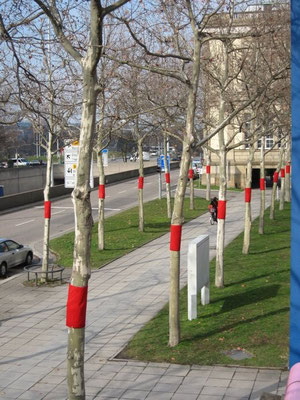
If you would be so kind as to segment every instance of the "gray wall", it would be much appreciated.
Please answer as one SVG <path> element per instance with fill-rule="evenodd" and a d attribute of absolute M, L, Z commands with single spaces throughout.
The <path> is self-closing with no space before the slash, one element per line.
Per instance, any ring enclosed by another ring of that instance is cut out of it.
<path fill-rule="evenodd" d="M 7 195 L 5 188 L 4 189 L 4 196 L 0 198 L 0 211 L 2 211 L 36 202 L 43 201 L 43 189 L 40 188 L 36 189 L 32 188 L 16 194 Z M 21 172 L 21 168 L 18 168 L 16 176 L 24 179 L 31 188 L 36 183 L 30 181 L 37 181 L 43 176 L 43 169 L 45 173 L 45 167 L 38 167 L 32 168 L 24 167 L 22 170 L 26 170 L 28 172 L 28 176 L 22 172 Z M 127 179 L 138 177 L 139 173 L 138 169 L 128 170 L 130 171 L 119 172 L 114 174 L 106 175 L 106 184 L 108 184 Z M 51 199 L 71 193 L 73 189 L 66 189 L 63 184 L 54 186 L 50 190 L 50 197 Z M 157 166 L 144 167 L 144 175 L 157 173 Z M 171 169 L 175 169 L 179 167 L 179 162 L 173 162 L 171 165 Z M 95 190 L 97 190 L 99 181 L 96 177 L 94 181 Z M 2 177 L 0 173 L 0 185 L 2 185 Z M 4 172 L 10 172 L 10 169 L 9 169 Z M 16 169 L 11 169 L 13 172 Z M 33 170 L 36 174 L 32 173 Z"/>

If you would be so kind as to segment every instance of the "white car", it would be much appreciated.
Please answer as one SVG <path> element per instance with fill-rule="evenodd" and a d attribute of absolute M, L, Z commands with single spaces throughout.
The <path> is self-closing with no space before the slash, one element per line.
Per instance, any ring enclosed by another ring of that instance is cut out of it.
<path fill-rule="evenodd" d="M 30 165 L 29 161 L 23 158 L 12 158 L 11 157 L 10 162 L 12 162 L 14 167 L 24 166 L 28 166 Z"/>
<path fill-rule="evenodd" d="M 0 238 L 0 277 L 3 278 L 7 277 L 7 273 L 9 268 L 22 264 L 28 265 L 32 264 L 33 256 L 33 252 L 31 248 L 18 243 L 13 240 L 4 238 Z"/>

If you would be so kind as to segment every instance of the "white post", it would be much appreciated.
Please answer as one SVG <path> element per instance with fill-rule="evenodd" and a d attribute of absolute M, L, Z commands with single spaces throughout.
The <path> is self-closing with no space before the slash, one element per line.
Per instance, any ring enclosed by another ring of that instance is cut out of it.
<path fill-rule="evenodd" d="M 201 304 L 204 305 L 209 304 L 209 235 L 201 235 L 189 243 L 188 252 L 188 320 L 197 319 L 197 294 L 201 288 Z"/>
<path fill-rule="evenodd" d="M 162 198 L 162 184 L 161 171 L 161 167 L 158 175 L 158 182 L 159 196 L 160 201 Z"/>

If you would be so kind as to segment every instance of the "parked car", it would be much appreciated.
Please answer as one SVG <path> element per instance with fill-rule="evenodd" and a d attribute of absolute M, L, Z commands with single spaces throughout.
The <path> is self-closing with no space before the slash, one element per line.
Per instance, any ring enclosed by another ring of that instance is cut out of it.
<path fill-rule="evenodd" d="M 0 161 L 0 168 L 8 168 L 8 163 L 6 161 L 2 161 L 1 163 Z"/>
<path fill-rule="evenodd" d="M 33 256 L 33 250 L 28 246 L 23 245 L 18 243 L 13 240 L 4 238 L 0 238 L 0 277 L 4 279 L 7 275 L 8 269 L 15 266 L 23 264 L 28 265 L 32 264 Z"/>
<path fill-rule="evenodd" d="M 11 163 L 13 167 L 25 166 L 29 166 L 30 165 L 29 161 L 23 158 L 11 158 L 11 160 L 10 158 L 8 162 L 9 166 Z"/>
<path fill-rule="evenodd" d="M 29 163 L 30 166 L 36 166 L 45 165 L 45 163 L 41 160 L 31 160 Z"/>

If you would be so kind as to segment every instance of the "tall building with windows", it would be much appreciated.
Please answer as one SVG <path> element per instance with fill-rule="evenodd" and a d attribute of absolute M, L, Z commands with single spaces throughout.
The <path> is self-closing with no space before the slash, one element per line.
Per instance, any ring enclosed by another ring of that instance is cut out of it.
<path fill-rule="evenodd" d="M 250 105 L 239 112 L 224 129 L 224 137 L 227 148 L 227 179 L 229 187 L 244 187 L 246 168 L 249 153 L 250 143 L 254 140 L 255 151 L 254 155 L 252 180 L 254 188 L 259 186 L 259 174 L 261 151 L 265 151 L 265 167 L 267 182 L 272 183 L 271 179 L 280 159 L 281 150 L 290 134 L 290 91 L 289 68 L 283 69 L 289 63 L 289 48 L 290 38 L 289 17 L 290 13 L 288 1 L 263 1 L 239 10 L 230 17 L 228 13 L 220 13 L 209 18 L 205 34 L 212 37 L 207 43 L 204 53 L 206 59 L 204 88 L 205 94 L 205 120 L 208 133 L 211 127 L 215 127 L 250 99 L 273 78 L 272 82 L 266 89 L 264 98 L 259 97 Z M 211 156 L 211 172 L 212 184 L 218 184 L 218 151 L 220 144 L 218 134 L 208 142 L 208 150 Z M 281 70 L 285 71 L 278 75 Z"/>

